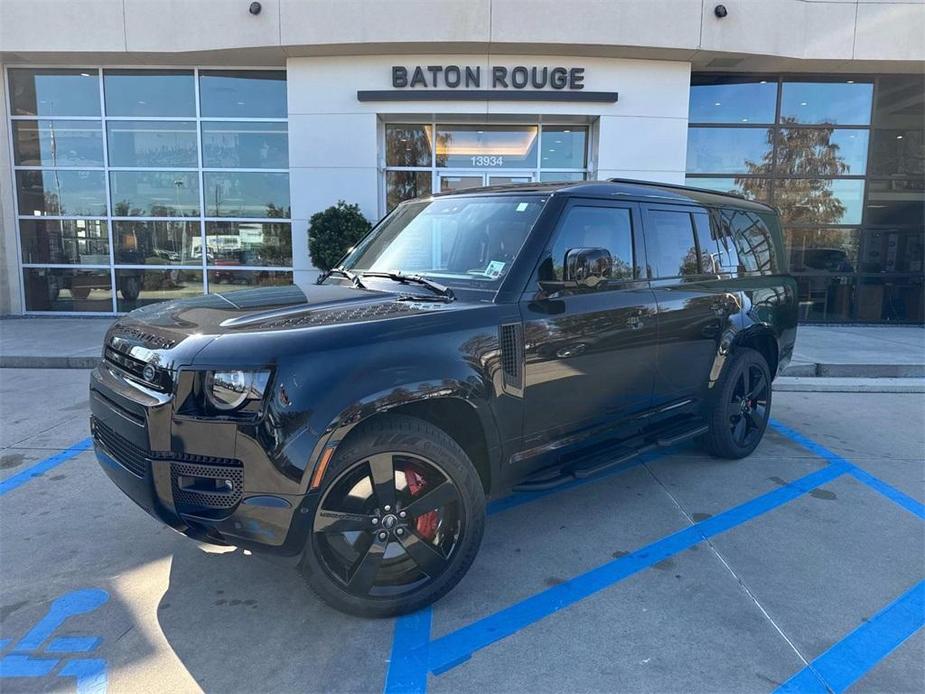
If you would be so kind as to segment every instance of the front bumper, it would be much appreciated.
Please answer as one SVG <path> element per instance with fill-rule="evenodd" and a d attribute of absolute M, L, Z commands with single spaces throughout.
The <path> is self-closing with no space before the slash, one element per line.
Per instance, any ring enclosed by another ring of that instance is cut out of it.
<path fill-rule="evenodd" d="M 194 539 L 217 544 L 228 544 L 281 555 L 297 555 L 303 548 L 311 513 L 308 506 L 312 498 L 299 494 L 255 492 L 252 480 L 266 480 L 272 466 L 260 449 L 252 445 L 237 445 L 238 432 L 235 423 L 198 421 L 173 417 L 173 396 L 145 389 L 104 362 L 92 372 L 90 389 L 91 429 L 98 462 L 112 481 L 145 511 L 174 529 Z"/>

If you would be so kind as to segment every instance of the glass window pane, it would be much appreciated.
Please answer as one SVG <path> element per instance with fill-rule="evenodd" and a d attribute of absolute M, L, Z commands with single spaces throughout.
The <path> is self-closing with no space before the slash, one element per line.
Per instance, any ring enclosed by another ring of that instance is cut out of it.
<path fill-rule="evenodd" d="M 794 273 L 852 273 L 858 269 L 859 233 L 857 229 L 810 229 L 794 228 L 785 230 L 786 242 L 789 249 L 790 271 Z"/>
<path fill-rule="evenodd" d="M 693 213 L 698 246 L 700 253 L 701 271 L 706 274 L 721 274 L 724 270 L 723 264 L 726 259 L 725 249 L 718 238 L 717 228 L 711 221 L 709 213 L 704 210 Z"/>
<path fill-rule="evenodd" d="M 551 246 L 551 264 L 547 265 L 547 260 L 540 267 L 540 280 L 565 280 L 564 274 L 565 262 L 568 251 L 575 248 L 604 248 L 610 252 L 613 262 L 611 277 L 615 279 L 631 279 L 634 275 L 633 243 L 630 210 L 625 208 L 589 207 L 575 206 L 568 211 Z"/>
<path fill-rule="evenodd" d="M 845 322 L 853 319 L 856 289 L 856 278 L 848 276 L 828 275 L 797 276 L 798 318 L 799 322 Z"/>
<path fill-rule="evenodd" d="M 779 129 L 777 154 L 778 172 L 783 175 L 816 175 L 820 176 L 863 175 L 866 169 L 869 132 L 865 130 L 845 129 L 785 128 Z"/>
<path fill-rule="evenodd" d="M 469 176 L 440 176 L 440 192 L 449 192 L 481 187 L 484 185 L 484 178 L 480 175 L 473 175 Z"/>
<path fill-rule="evenodd" d="M 870 180 L 868 198 L 865 213 L 865 225 L 901 225 L 921 227 L 925 224 L 925 182 L 921 179 L 893 179 L 891 180 Z"/>
<path fill-rule="evenodd" d="M 189 172 L 121 172 L 110 172 L 111 192 L 113 203 L 113 216 L 121 217 L 132 216 L 161 216 L 190 217 L 199 215 L 199 190 L 197 174 Z"/>
<path fill-rule="evenodd" d="M 195 85 L 192 71 L 155 70 L 105 70 L 104 75 L 104 85 L 106 112 L 108 116 L 135 116 L 188 117 L 195 116 Z"/>
<path fill-rule="evenodd" d="M 758 78 L 734 78 L 703 76 L 698 75 L 693 77 L 690 95 L 689 122 L 697 123 L 774 123 L 775 117 L 777 82 Z"/>
<path fill-rule="evenodd" d="M 292 284 L 293 276 L 292 272 L 264 270 L 256 271 L 252 270 L 216 269 L 208 270 L 209 293 L 227 293 L 232 291 L 254 287 L 273 286 Z"/>
<path fill-rule="evenodd" d="M 21 219 L 19 223 L 22 257 L 23 263 L 109 265 L 109 242 L 106 222 L 101 220 L 73 220 Z"/>
<path fill-rule="evenodd" d="M 288 218 L 290 214 L 289 177 L 288 173 L 230 172 L 204 172 L 206 216 L 223 217 Z"/>
<path fill-rule="evenodd" d="M 112 312 L 112 290 L 110 270 L 85 270 L 38 268 L 24 268 L 23 273 L 26 311 Z"/>
<path fill-rule="evenodd" d="M 192 121 L 119 121 L 107 121 L 108 145 L 108 153 L 111 167 L 197 167 L 198 163 L 196 123 Z"/>
<path fill-rule="evenodd" d="M 113 223 L 113 235 L 115 246 L 115 260 L 116 264 L 151 265 L 201 264 L 201 242 L 199 222 L 165 221 L 117 221 Z"/>
<path fill-rule="evenodd" d="M 432 192 L 432 173 L 428 171 L 386 171 L 386 180 L 387 211 L 391 211 L 401 202 L 419 197 L 429 196 Z"/>
<path fill-rule="evenodd" d="M 542 134 L 542 149 L 540 166 L 546 168 L 582 168 L 586 166 L 587 131 L 583 128 L 544 126 Z"/>
<path fill-rule="evenodd" d="M 9 69 L 11 110 L 11 115 L 54 116 L 100 116 L 99 78 L 97 70 L 83 69 L 56 69 Z"/>
<path fill-rule="evenodd" d="M 884 277 L 862 277 L 859 281 L 857 291 L 857 320 L 867 322 L 877 322 L 888 321 L 921 323 L 923 319 L 923 297 L 925 297 L 925 288 L 922 274 L 912 276 Z"/>
<path fill-rule="evenodd" d="M 432 133 L 432 127 L 428 125 L 408 124 L 386 124 L 385 129 L 386 159 L 386 166 L 425 166 L 430 167 L 432 163 L 432 151 L 431 147 Z"/>
<path fill-rule="evenodd" d="M 653 277 L 672 277 L 694 275 L 700 273 L 691 217 L 688 212 L 682 212 L 658 210 L 648 210 L 645 234 L 646 256 L 650 272 Z"/>
<path fill-rule="evenodd" d="M 291 227 L 290 223 L 234 222 L 206 222 L 206 239 L 209 264 L 228 266 L 288 266 L 292 264 L 292 250 Z"/>
<path fill-rule="evenodd" d="M 780 210 L 782 223 L 786 225 L 817 226 L 836 224 L 860 224 L 864 191 L 864 180 L 782 179 L 775 182 L 774 205 Z"/>
<path fill-rule="evenodd" d="M 251 118 L 286 118 L 288 111 L 287 106 L 286 71 L 200 71 L 200 82 L 201 116 L 206 117 Z"/>
<path fill-rule="evenodd" d="M 925 130 L 920 129 L 888 130 L 873 130 L 871 134 L 872 140 L 870 174 L 878 176 L 907 176 L 925 180 Z"/>
<path fill-rule="evenodd" d="M 105 216 L 107 212 L 104 172 L 99 171 L 52 170 L 16 171 L 19 214 L 39 216 L 45 215 L 62 216 Z"/>
<path fill-rule="evenodd" d="M 513 126 L 461 125 L 459 126 L 438 126 L 436 138 L 436 161 L 438 167 L 491 169 L 518 168 L 535 168 L 537 164 L 537 140 L 538 128 L 534 126 Z"/>
<path fill-rule="evenodd" d="M 923 258 L 925 254 L 925 231 L 918 229 L 911 230 L 907 229 L 870 229 L 863 232 L 860 238 L 860 261 L 859 271 L 867 273 L 924 273 Z"/>
<path fill-rule="evenodd" d="M 282 122 L 214 122 L 204 121 L 202 125 L 203 135 L 203 166 L 211 168 L 288 168 L 288 125 Z"/>
<path fill-rule="evenodd" d="M 781 108 L 781 123 L 793 122 L 800 123 L 829 123 L 847 125 L 865 125 L 870 122 L 873 87 L 871 83 L 825 82 L 785 82 L 782 87 Z"/>
<path fill-rule="evenodd" d="M 688 172 L 699 173 L 770 173 L 770 165 L 772 153 L 771 141 L 773 130 L 750 128 L 703 128 L 691 127 L 688 132 L 687 167 Z"/>
<path fill-rule="evenodd" d="M 686 185 L 719 192 L 736 194 L 752 200 L 767 202 L 770 197 L 770 180 L 763 178 L 746 178 L 742 177 L 712 178 L 686 177 Z"/>
<path fill-rule="evenodd" d="M 12 121 L 14 146 L 15 165 L 62 167 L 83 166 L 103 166 L 103 154 L 101 125 L 99 121 L 35 120 L 31 121 Z"/>
<path fill-rule="evenodd" d="M 179 269 L 164 271 L 153 271 L 136 269 L 116 270 L 117 302 L 117 311 L 126 312 L 145 305 L 200 295 L 203 293 L 202 272 L 197 270 Z"/>
<path fill-rule="evenodd" d="M 572 182 L 585 181 L 587 174 L 583 172 L 567 172 L 545 171 L 541 171 L 539 178 L 540 182 Z"/>
<path fill-rule="evenodd" d="M 878 79 L 872 127 L 890 129 L 922 129 L 925 118 L 925 75 L 919 74 L 883 76 Z"/>

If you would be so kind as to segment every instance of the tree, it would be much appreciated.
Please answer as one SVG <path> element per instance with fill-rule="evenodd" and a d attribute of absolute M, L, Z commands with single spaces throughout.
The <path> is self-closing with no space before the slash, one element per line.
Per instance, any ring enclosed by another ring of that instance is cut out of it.
<path fill-rule="evenodd" d="M 313 264 L 322 270 L 330 269 L 370 230 L 371 224 L 360 211 L 358 204 L 348 204 L 342 200 L 335 205 L 313 215 L 309 221 L 309 249 Z"/>

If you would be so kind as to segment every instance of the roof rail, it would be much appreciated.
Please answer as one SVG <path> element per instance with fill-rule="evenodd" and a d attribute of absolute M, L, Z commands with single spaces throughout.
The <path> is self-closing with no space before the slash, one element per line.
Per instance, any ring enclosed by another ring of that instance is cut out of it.
<path fill-rule="evenodd" d="M 731 197 L 751 202 L 755 202 L 738 193 L 718 191 L 716 190 L 685 185 L 670 183 L 651 181 L 646 181 L 638 179 L 616 178 L 608 178 L 608 182 L 659 186 L 669 188 L 687 190 L 691 190 L 723 196 Z"/>

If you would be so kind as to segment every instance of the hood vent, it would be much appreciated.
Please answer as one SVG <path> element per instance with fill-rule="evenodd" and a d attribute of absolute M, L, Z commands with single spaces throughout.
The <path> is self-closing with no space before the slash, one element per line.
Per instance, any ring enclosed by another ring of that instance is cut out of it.
<path fill-rule="evenodd" d="M 309 327 L 345 323 L 351 323 L 369 321 L 421 312 L 420 308 L 413 304 L 398 302 L 384 302 L 339 308 L 319 309 L 308 311 L 278 319 L 265 321 L 251 327 L 256 327 L 260 329 L 271 329 L 293 327 Z"/>

